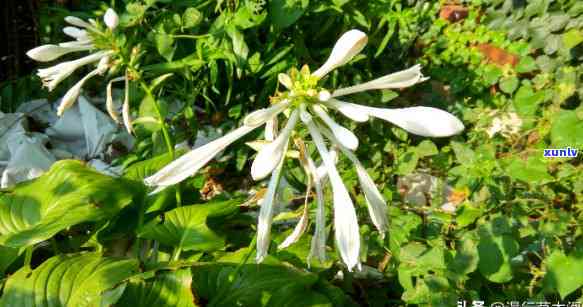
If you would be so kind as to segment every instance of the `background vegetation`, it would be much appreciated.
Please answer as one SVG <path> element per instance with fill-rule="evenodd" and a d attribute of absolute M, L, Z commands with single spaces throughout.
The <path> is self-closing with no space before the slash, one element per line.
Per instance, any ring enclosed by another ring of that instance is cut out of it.
<path fill-rule="evenodd" d="M 257 206 L 250 191 L 261 191 L 262 183 L 253 183 L 248 172 L 254 151 L 242 142 L 236 143 L 198 175 L 162 193 L 149 196 L 141 180 L 170 161 L 159 124 L 136 123 L 136 143 L 132 151 L 111 156 L 112 164 L 126 167 L 121 179 L 103 175 L 76 161 L 59 161 L 40 178 L 0 192 L 0 306 L 90 305 L 167 306 L 264 306 L 358 305 L 369 306 L 455 306 L 458 300 L 511 301 L 583 301 L 583 182 L 581 158 L 543 159 L 543 148 L 583 148 L 583 86 L 583 2 L 575 0 L 479 0 L 456 3 L 404 0 L 373 0 L 369 1 L 249 0 L 150 0 L 106 2 L 84 1 L 70 11 L 59 5 L 43 4 L 38 12 L 40 43 L 62 41 L 63 16 L 86 17 L 100 16 L 111 5 L 120 15 L 124 29 L 118 43 L 123 53 L 143 51 L 139 78 L 149 83 L 161 74 L 174 73 L 153 91 L 174 143 L 194 143 L 201 133 L 231 130 L 248 112 L 266 106 L 277 85 L 277 74 L 305 64 L 316 67 L 324 61 L 338 36 L 353 27 L 369 33 L 369 43 L 362 55 L 329 76 L 329 85 L 349 85 L 421 63 L 430 80 L 407 90 L 357 94 L 352 100 L 376 106 L 397 107 L 424 105 L 446 109 L 462 119 L 467 130 L 452 138 L 427 140 L 410 135 L 400 129 L 377 121 L 349 126 L 362 140 L 357 154 L 389 202 L 390 232 L 383 240 L 371 225 L 355 173 L 345 160 L 338 164 L 356 204 L 361 228 L 364 271 L 351 273 L 343 270 L 330 239 L 327 263 L 306 262 L 311 236 L 305 235 L 297 244 L 279 251 L 273 243 L 269 258 L 259 266 L 252 262 Z M 288 208 L 275 219 L 273 240 L 279 244 L 290 232 L 301 211 L 304 176 L 297 161 L 287 162 Z M 40 96 L 55 101 L 75 80 L 49 94 L 41 90 L 37 77 L 27 75 L 4 83 L 1 90 L 2 112 L 13 112 L 19 104 Z M 158 117 L 151 98 L 135 82 L 131 89 L 131 105 L 134 117 Z M 90 96 L 103 96 L 106 79 L 96 80 L 85 91 Z M 434 178 L 434 187 L 413 191 L 412 178 Z M 407 201 L 412 192 L 423 194 L 424 202 Z M 176 192 L 181 194 L 182 206 L 176 206 Z M 455 207 L 451 211 L 441 206 L 447 202 Z M 450 193 L 438 192 L 449 185 Z"/>

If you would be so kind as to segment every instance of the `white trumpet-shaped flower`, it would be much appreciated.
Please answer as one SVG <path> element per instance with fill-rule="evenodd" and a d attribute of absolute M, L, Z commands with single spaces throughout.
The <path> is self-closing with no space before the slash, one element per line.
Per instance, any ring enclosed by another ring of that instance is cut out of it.
<path fill-rule="evenodd" d="M 112 65 L 111 57 L 116 53 L 109 48 L 105 49 L 97 48 L 94 44 L 95 38 L 101 38 L 105 35 L 111 35 L 100 30 L 99 25 L 93 20 L 85 21 L 75 16 L 66 16 L 65 21 L 71 25 L 63 28 L 64 33 L 75 40 L 54 45 L 50 44 L 40 46 L 28 51 L 27 55 L 34 60 L 41 62 L 47 62 L 55 60 L 69 53 L 85 51 L 94 51 L 88 55 L 74 60 L 62 62 L 48 68 L 39 69 L 37 74 L 41 79 L 43 84 L 49 91 L 53 91 L 61 82 L 81 67 L 95 63 L 98 63 L 96 68 L 91 71 L 66 92 L 62 99 L 57 111 L 59 117 L 75 103 L 80 94 L 83 85 L 91 78 L 97 75 L 104 75 Z M 127 89 L 128 78 L 115 78 L 107 84 L 106 107 L 108 112 L 115 122 L 119 122 L 119 118 L 114 108 L 111 94 L 113 82 L 126 80 L 126 91 L 125 100 L 122 108 L 123 121 L 128 131 L 132 131 L 131 121 L 129 117 L 129 101 Z M 104 23 L 110 30 L 114 30 L 119 24 L 119 17 L 111 7 L 106 12 L 103 18 Z"/>
<path fill-rule="evenodd" d="M 97 67 L 80 80 L 74 86 L 69 89 L 63 97 L 57 111 L 57 116 L 62 116 L 63 112 L 71 106 L 78 98 L 80 94 L 81 89 L 85 82 L 94 76 L 102 74 L 106 72 L 108 68 L 109 58 L 106 56 L 101 58 L 100 62 Z"/>
<path fill-rule="evenodd" d="M 155 174 L 145 179 L 146 184 L 156 187 L 156 191 L 177 183 L 193 175 L 227 146 L 256 128 L 265 125 L 265 141 L 257 147 L 258 153 L 251 166 L 251 175 L 256 181 L 271 175 L 266 195 L 261 205 L 258 222 L 257 249 L 256 262 L 262 261 L 269 251 L 271 226 L 275 206 L 282 204 L 276 204 L 278 185 L 282 175 L 283 162 L 288 153 L 289 140 L 307 134 L 297 132 L 297 127 L 305 129 L 321 158 L 322 164 L 319 168 L 308 154 L 303 142 L 295 142 L 298 149 L 297 153 L 308 178 L 307 200 L 312 184 L 316 192 L 316 207 L 315 227 L 309 258 L 325 259 L 326 235 L 325 227 L 326 217 L 324 190 L 329 181 L 331 185 L 335 243 L 342 260 L 350 270 L 360 267 L 360 237 L 356 211 L 352 200 L 336 168 L 336 147 L 355 165 L 358 178 L 372 222 L 382 235 L 388 229 L 388 219 L 386 202 L 366 170 L 353 151 L 358 148 L 358 139 L 354 133 L 334 120 L 329 111 L 334 110 L 356 122 L 364 122 L 372 118 L 378 118 L 392 123 L 414 134 L 432 137 L 445 137 L 460 133 L 464 128 L 462 122 L 452 114 L 436 108 L 422 106 L 396 109 L 377 108 L 341 101 L 338 97 L 368 90 L 404 88 L 426 80 L 419 65 L 358 85 L 334 90 L 322 87 L 321 80 L 327 73 L 347 63 L 362 50 L 367 41 L 366 34 L 357 30 L 350 30 L 341 36 L 325 63 L 312 74 L 306 65 L 300 70 L 292 69 L 289 74 L 279 74 L 278 79 L 284 89 L 271 98 L 272 106 L 251 113 L 244 119 L 241 127 L 210 143 L 195 149 L 172 162 Z M 279 247 L 284 248 L 298 241 L 308 226 L 308 201 L 295 228 Z M 278 136 L 279 114 L 284 114 L 287 120 Z M 325 137 L 332 147 L 327 147 Z M 304 125 L 298 125 L 299 118 Z"/>

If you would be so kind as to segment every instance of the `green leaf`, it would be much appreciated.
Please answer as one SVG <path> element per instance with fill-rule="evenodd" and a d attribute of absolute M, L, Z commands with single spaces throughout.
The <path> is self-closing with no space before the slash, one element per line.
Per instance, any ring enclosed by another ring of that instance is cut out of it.
<path fill-rule="evenodd" d="M 469 164 L 474 163 L 476 159 L 476 155 L 474 151 L 467 145 L 462 143 L 457 142 L 453 142 L 452 141 L 451 146 L 453 149 L 457 159 L 458 163 L 463 164 Z"/>
<path fill-rule="evenodd" d="M 545 40 L 544 51 L 547 55 L 551 55 L 555 53 L 561 47 L 562 43 L 561 37 L 560 35 L 550 34 Z"/>
<path fill-rule="evenodd" d="M 182 269 L 177 271 L 171 271 L 158 273 L 155 277 L 150 280 L 130 280 L 122 296 L 115 306 L 125 306 L 132 307 L 136 306 L 185 307 L 194 307 L 194 296 L 191 289 L 192 278 L 190 269 Z"/>
<path fill-rule="evenodd" d="M 284 265 L 269 255 L 261 264 L 244 264 L 242 260 L 249 253 L 249 249 L 244 249 L 220 259 L 218 263 L 199 265 L 192 268 L 193 274 L 193 286 L 196 294 L 208 301 L 208 306 L 349 306 L 351 302 L 343 292 L 315 274 L 298 270 L 290 266 Z"/>
<path fill-rule="evenodd" d="M 471 205 L 467 203 L 465 203 L 457 209 L 456 214 L 456 219 L 457 225 L 461 228 L 463 228 L 473 223 L 476 219 L 482 215 L 482 210 Z"/>
<path fill-rule="evenodd" d="M 519 81 L 517 77 L 513 76 L 505 78 L 503 78 L 499 83 L 500 89 L 504 92 L 508 94 L 512 94 L 517 88 L 519 84 Z"/>
<path fill-rule="evenodd" d="M 248 55 L 249 49 L 245 41 L 245 38 L 242 32 L 233 27 L 227 29 L 227 33 L 232 40 L 233 52 L 237 57 L 238 62 L 240 66 L 246 62 Z"/>
<path fill-rule="evenodd" d="M 74 225 L 84 222 L 92 222 L 111 218 L 130 203 L 135 192 L 141 192 L 140 188 L 128 180 L 109 177 L 87 167 L 81 162 L 74 160 L 62 160 L 55 163 L 48 172 L 35 180 L 19 184 L 14 189 L 0 193 L 0 244 L 15 248 L 32 245 L 50 238 L 60 231 Z"/>
<path fill-rule="evenodd" d="M 517 112 L 521 116 L 530 116 L 534 115 L 537 109 L 539 104 L 543 102 L 545 98 L 545 91 L 540 91 L 535 93 L 530 86 L 521 86 L 514 96 L 513 104 Z"/>
<path fill-rule="evenodd" d="M 467 236 L 462 238 L 458 244 L 456 244 L 456 250 L 455 255 L 451 262 L 448 265 L 448 269 L 452 270 L 457 273 L 462 275 L 466 275 L 475 271 L 478 267 L 479 260 L 479 256 L 477 247 L 477 243 L 474 237 Z"/>
<path fill-rule="evenodd" d="M 174 159 L 170 153 L 162 154 L 152 158 L 134 163 L 127 167 L 124 171 L 123 177 L 132 180 L 141 181 L 147 177 L 152 175 L 171 162 L 176 158 L 180 156 L 186 152 L 186 150 L 176 150 Z"/>
<path fill-rule="evenodd" d="M 511 265 L 511 259 L 517 255 L 519 251 L 519 246 L 517 241 L 510 235 L 505 233 L 501 233 L 498 223 L 502 222 L 502 226 L 510 227 L 504 224 L 507 220 L 499 217 L 492 220 L 490 224 L 482 225 L 479 229 L 479 245 L 478 243 L 479 262 L 478 267 L 481 274 L 490 281 L 497 283 L 502 283 L 507 282 L 513 279 L 513 273 Z"/>
<path fill-rule="evenodd" d="M 489 65 L 484 68 L 484 72 L 483 77 L 486 84 L 490 86 L 496 84 L 501 76 L 502 76 L 502 70 L 499 68 L 493 65 Z"/>
<path fill-rule="evenodd" d="M 417 144 L 416 150 L 417 154 L 421 157 L 430 156 L 437 154 L 439 152 L 436 146 L 432 141 L 428 140 L 423 140 L 418 146 Z"/>
<path fill-rule="evenodd" d="M 105 301 L 105 292 L 123 282 L 130 277 L 139 273 L 139 265 L 138 260 L 104 257 L 96 253 L 61 255 L 50 258 L 33 270 L 25 266 L 9 277 L 0 303 L 1 307 L 16 306 L 99 306 L 101 301 Z"/>
<path fill-rule="evenodd" d="M 408 151 L 403 154 L 398 158 L 397 163 L 396 173 L 402 175 L 406 175 L 411 173 L 416 167 L 419 159 L 419 155 L 414 151 Z"/>
<path fill-rule="evenodd" d="M 174 44 L 174 39 L 171 35 L 166 33 L 164 28 L 164 24 L 160 23 L 157 28 L 157 32 L 154 36 L 155 44 L 159 54 L 169 62 L 172 61 L 176 47 Z"/>
<path fill-rule="evenodd" d="M 202 21 L 203 17 L 202 13 L 200 11 L 193 7 L 188 7 L 183 14 L 182 19 L 182 24 L 184 28 L 191 28 L 195 27 L 200 24 L 201 20 Z"/>
<path fill-rule="evenodd" d="M 517 72 L 522 73 L 528 73 L 533 71 L 537 69 L 536 61 L 532 57 L 528 56 L 524 56 L 526 57 L 521 57 L 519 62 L 515 68 Z"/>
<path fill-rule="evenodd" d="M 165 245 L 177 247 L 183 250 L 213 250 L 218 249 L 224 246 L 224 239 L 210 229 L 207 225 L 207 218 L 210 216 L 216 216 L 227 215 L 237 210 L 240 200 L 230 200 L 227 201 L 179 207 L 165 213 L 163 218 L 158 217 L 143 227 L 138 236 L 142 238 L 156 240 Z"/>
<path fill-rule="evenodd" d="M 19 251 L 18 249 L 2 246 L 0 246 L 0 278 L 2 277 L 6 269 L 11 265 L 13 261 L 17 259 L 19 255 Z"/>
<path fill-rule="evenodd" d="M 544 161 L 542 156 L 543 152 L 539 152 L 540 156 L 529 156 L 528 159 L 524 160 L 519 157 L 512 157 L 507 161 L 506 172 L 513 179 L 535 184 L 541 184 L 553 180 L 552 176 L 548 174 L 547 168 L 546 161 Z"/>
<path fill-rule="evenodd" d="M 563 46 L 568 49 L 570 49 L 578 45 L 582 42 L 583 42 L 583 33 L 581 30 L 575 29 L 571 29 L 570 31 L 563 33 L 562 38 L 563 42 Z"/>
<path fill-rule="evenodd" d="M 582 286 L 583 286 L 583 251 L 582 244 L 579 245 L 575 252 L 567 256 L 561 251 L 554 250 L 549 257 L 545 259 L 546 267 L 546 274 L 543 283 L 546 290 L 554 290 L 558 291 L 562 299 Z"/>
<path fill-rule="evenodd" d="M 576 111 L 561 110 L 554 120 L 551 129 L 551 142 L 554 148 L 563 148 L 569 146 L 575 149 L 580 149 L 583 144 L 583 120 L 578 118 Z"/>
<path fill-rule="evenodd" d="M 303 15 L 305 10 L 309 4 L 309 0 L 273 0 L 269 2 L 269 8 L 271 20 L 272 24 L 277 28 L 282 29 L 288 27 L 294 23 Z"/>
<path fill-rule="evenodd" d="M 554 13 L 550 15 L 547 26 L 550 32 L 556 32 L 561 30 L 566 26 L 570 19 L 568 15 L 567 14 L 559 13 Z"/>

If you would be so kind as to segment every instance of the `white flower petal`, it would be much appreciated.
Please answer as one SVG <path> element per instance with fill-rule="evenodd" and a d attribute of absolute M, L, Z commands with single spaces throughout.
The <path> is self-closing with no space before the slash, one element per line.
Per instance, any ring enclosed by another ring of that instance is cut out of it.
<path fill-rule="evenodd" d="M 342 146 L 338 140 L 328 131 L 324 129 L 320 129 L 322 133 L 339 147 L 342 152 L 354 163 L 361 188 L 364 193 L 369 213 L 374 224 L 381 234 L 383 236 L 388 227 L 388 215 L 386 202 L 378 189 L 364 167 L 353 152 Z"/>
<path fill-rule="evenodd" d="M 259 180 L 264 178 L 272 172 L 282 158 L 286 150 L 290 135 L 296 124 L 298 119 L 298 114 L 297 110 L 294 110 L 280 135 L 272 142 L 264 146 L 258 153 L 252 164 L 251 171 L 252 178 L 255 180 Z"/>
<path fill-rule="evenodd" d="M 119 22 L 119 18 L 117 14 L 112 8 L 108 8 L 103 18 L 104 20 L 104 22 L 108 28 L 112 30 L 116 28 L 118 26 Z"/>
<path fill-rule="evenodd" d="M 278 246 L 278 249 L 282 249 L 286 248 L 295 243 L 299 240 L 307 228 L 309 219 L 308 218 L 308 214 L 309 212 L 307 204 L 305 204 L 304 207 L 303 213 L 291 234 Z"/>
<path fill-rule="evenodd" d="M 269 248 L 270 238 L 270 233 L 273 217 L 273 208 L 275 204 L 277 191 L 281 177 L 281 171 L 283 167 L 283 157 L 278 161 L 278 165 L 272 175 L 266 192 L 262 202 L 259 214 L 257 228 L 256 262 L 261 263 L 267 254 Z"/>
<path fill-rule="evenodd" d="M 54 45 L 43 45 L 30 50 L 26 53 L 28 57 L 36 61 L 42 62 L 46 62 L 54 60 L 66 54 L 79 51 L 84 51 L 89 50 L 93 47 L 89 46 L 79 47 L 65 47 Z"/>
<path fill-rule="evenodd" d="M 386 203 L 383 197 L 373 181 L 370 177 L 366 170 L 358 160 L 352 160 L 355 165 L 360 185 L 364 193 L 367 204 L 367 207 L 373 223 L 381 234 L 383 236 L 388 227 L 388 221 L 387 216 L 388 216 Z"/>
<path fill-rule="evenodd" d="M 322 103 L 329 107 L 333 108 L 337 110 L 345 116 L 357 122 L 365 122 L 369 120 L 369 115 L 362 109 L 360 105 L 355 104 L 341 101 L 335 99 L 334 98 Z"/>
<path fill-rule="evenodd" d="M 314 184 L 316 192 L 317 208 L 316 212 L 314 236 L 312 238 L 310 251 L 307 262 L 309 266 L 311 257 L 316 257 L 319 261 L 324 262 L 326 259 L 326 245 L 325 214 L 324 199 L 322 178 L 318 178 L 317 169 L 314 162 L 305 150 L 304 155 L 307 161 L 308 169 L 311 173 L 314 180 Z"/>
<path fill-rule="evenodd" d="M 230 132 L 224 136 L 195 149 L 187 153 L 169 164 L 153 175 L 143 181 L 150 186 L 169 186 L 178 183 L 195 174 L 198 170 L 204 166 L 216 155 L 229 145 L 258 127 L 244 126 Z"/>
<path fill-rule="evenodd" d="M 130 116 L 129 95 L 129 82 L 127 77 L 126 75 L 125 82 L 125 93 L 124 102 L 122 108 L 122 115 L 123 121 L 127 131 L 129 134 L 133 134 L 133 126 L 132 121 Z"/>
<path fill-rule="evenodd" d="M 115 82 L 124 81 L 126 77 L 119 77 L 117 78 L 111 79 L 106 88 L 106 109 L 111 118 L 117 123 L 121 122 L 120 121 L 119 118 L 118 113 L 114 104 L 112 93 L 112 84 Z"/>
<path fill-rule="evenodd" d="M 367 37 L 365 33 L 361 31 L 353 29 L 346 32 L 341 36 L 335 44 L 329 57 L 323 65 L 315 71 L 312 75 L 321 78 L 334 69 L 347 63 L 364 48 L 367 42 Z"/>
<path fill-rule="evenodd" d="M 420 65 L 416 65 L 408 69 L 387 75 L 371 81 L 361 84 L 345 88 L 337 89 L 332 93 L 332 97 L 338 97 L 350 94 L 369 90 L 380 89 L 395 89 L 408 87 L 426 80 L 429 79 L 422 76 Z"/>
<path fill-rule="evenodd" d="M 342 259 L 350 271 L 355 267 L 360 267 L 359 255 L 360 247 L 360 239 L 358 223 L 355 210 L 347 190 L 343 183 L 327 150 L 322 137 L 314 122 L 310 121 L 304 121 L 307 127 L 327 169 L 333 192 L 334 214 L 335 238 Z M 309 116 L 302 116 L 303 119 Z"/>
<path fill-rule="evenodd" d="M 274 117 L 266 122 L 266 124 L 264 134 L 265 140 L 269 141 L 273 141 L 277 137 L 278 131 L 278 122 L 277 117 Z"/>
<path fill-rule="evenodd" d="M 57 115 L 62 116 L 65 110 L 71 107 L 77 100 L 80 94 L 81 89 L 84 84 L 87 80 L 100 73 L 99 67 L 89 73 L 68 90 L 62 98 L 57 110 Z"/>
<path fill-rule="evenodd" d="M 359 141 L 355 134 L 346 128 L 341 126 L 335 122 L 332 118 L 330 118 L 326 112 L 322 107 L 318 105 L 314 105 L 312 108 L 317 115 L 326 123 L 336 137 L 341 143 L 344 146 L 354 151 L 358 146 Z"/>
<path fill-rule="evenodd" d="M 101 52 L 97 52 L 76 60 L 61 63 L 45 69 L 39 69 L 37 75 L 42 79 L 43 85 L 47 87 L 51 91 L 63 80 L 69 76 L 77 69 L 82 66 L 98 61 L 102 58 L 112 53 L 109 51 L 103 51 Z"/>
<path fill-rule="evenodd" d="M 93 49 L 92 40 L 90 39 L 82 39 L 84 40 L 79 40 L 66 42 L 60 43 L 58 45 L 59 47 L 70 48 L 84 48 L 83 50 L 88 49 L 86 50 Z"/>
<path fill-rule="evenodd" d="M 324 185 L 324 181 L 327 179 L 328 173 L 326 167 L 323 164 L 316 168 L 317 179 L 319 179 Z M 338 162 L 338 153 L 335 147 L 329 150 L 329 153 L 331 158 L 334 162 L 335 166 Z"/>
<path fill-rule="evenodd" d="M 278 79 L 279 83 L 283 85 L 286 89 L 290 90 L 293 86 L 293 82 L 289 75 L 283 73 L 279 73 L 281 74 L 278 74 Z"/>
<path fill-rule="evenodd" d="M 388 121 L 404 129 L 413 134 L 430 137 L 445 137 L 457 134 L 464 130 L 464 125 L 457 117 L 443 110 L 435 108 L 418 106 L 419 107 L 413 107 L 398 109 L 389 109 L 367 108 L 370 110 L 369 115 L 375 117 Z"/>
<path fill-rule="evenodd" d="M 68 26 L 64 28 L 63 29 L 64 34 L 71 37 L 76 39 L 80 41 L 82 40 L 86 40 L 89 38 L 87 32 L 87 31 L 79 29 L 79 28 L 71 26 Z"/>
<path fill-rule="evenodd" d="M 254 126 L 261 125 L 281 112 L 289 105 L 289 102 L 286 100 L 267 108 L 257 110 L 246 116 L 243 123 L 247 126 Z"/>
<path fill-rule="evenodd" d="M 63 19 L 66 21 L 66 22 L 72 25 L 83 28 L 92 28 L 91 24 L 90 24 L 83 20 L 77 17 L 73 16 L 68 16 Z"/>

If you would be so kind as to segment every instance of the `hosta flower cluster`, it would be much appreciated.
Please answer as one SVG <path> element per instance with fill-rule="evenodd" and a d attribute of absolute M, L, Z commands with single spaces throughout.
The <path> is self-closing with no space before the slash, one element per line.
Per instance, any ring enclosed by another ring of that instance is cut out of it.
<path fill-rule="evenodd" d="M 258 220 L 257 249 L 256 262 L 261 262 L 268 252 L 271 226 L 279 183 L 282 175 L 283 163 L 291 138 L 295 140 L 296 145 L 300 150 L 300 158 L 308 177 L 308 187 L 315 186 L 317 209 L 316 208 L 315 228 L 310 255 L 324 260 L 326 247 L 324 188 L 328 181 L 331 187 L 335 237 L 336 244 L 341 257 L 349 270 L 359 266 L 360 237 L 358 223 L 353 202 L 335 166 L 335 152 L 339 151 L 354 163 L 371 219 L 378 230 L 383 234 L 387 229 L 387 217 L 386 202 L 354 152 L 360 142 L 355 134 L 335 121 L 329 111 L 335 111 L 356 122 L 364 122 L 372 118 L 378 118 L 392 123 L 414 134 L 431 137 L 446 137 L 460 132 L 465 128 L 459 119 L 445 111 L 429 107 L 413 107 L 397 109 L 374 108 L 341 100 L 346 95 L 374 89 L 397 89 L 411 86 L 427 79 L 423 76 L 419 65 L 361 84 L 344 88 L 330 89 L 323 87 L 323 78 L 331 71 L 347 63 L 362 50 L 367 42 L 366 34 L 358 30 L 350 30 L 342 35 L 336 43 L 327 61 L 312 74 L 306 65 L 299 71 L 294 69 L 288 74 L 279 74 L 279 81 L 286 90 L 272 97 L 270 107 L 253 112 L 246 117 L 242 126 L 214 141 L 187 153 L 145 180 L 148 185 L 162 188 L 179 183 L 197 172 L 227 146 L 257 128 L 264 125 L 267 144 L 261 147 L 251 167 L 251 175 L 256 181 L 270 176 L 267 191 L 262 202 Z M 300 129 L 306 129 L 321 159 L 323 171 L 319 171 L 299 137 L 303 135 Z M 284 247 L 296 241 L 307 227 L 308 210 L 306 209 L 296 228 L 280 247 Z M 282 117 L 287 120 L 280 127 L 279 122 Z"/>
<path fill-rule="evenodd" d="M 108 9 L 103 17 L 106 28 L 93 19 L 86 21 L 74 16 L 65 16 L 65 21 L 71 25 L 64 28 L 63 33 L 76 40 L 53 45 L 49 44 L 40 46 L 28 51 L 26 55 L 35 60 L 41 62 L 50 62 L 70 53 L 87 51 L 91 54 L 74 60 L 62 62 L 48 68 L 39 69 L 37 74 L 41 79 L 43 84 L 49 91 L 53 91 L 59 84 L 77 70 L 84 66 L 97 63 L 96 68 L 87 74 L 65 93 L 56 112 L 60 116 L 77 101 L 83 86 L 88 80 L 98 75 L 103 75 L 114 68 L 115 64 L 114 58 L 116 54 L 115 42 L 113 33 L 119 24 L 119 17 L 113 9 Z M 128 77 L 124 76 L 112 79 L 107 86 L 106 108 L 109 114 L 118 123 L 119 117 L 112 98 L 112 82 L 125 81 L 125 97 L 122 109 L 123 122 L 129 132 L 133 131 L 129 113 Z"/>

